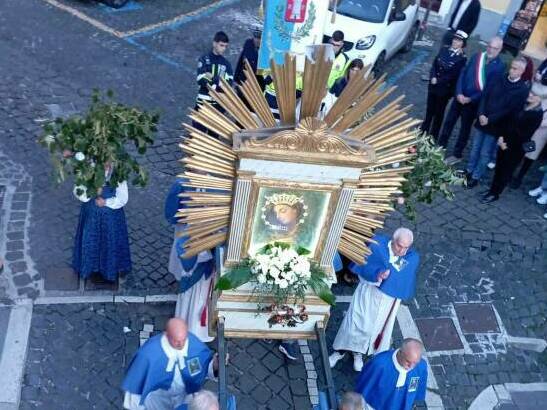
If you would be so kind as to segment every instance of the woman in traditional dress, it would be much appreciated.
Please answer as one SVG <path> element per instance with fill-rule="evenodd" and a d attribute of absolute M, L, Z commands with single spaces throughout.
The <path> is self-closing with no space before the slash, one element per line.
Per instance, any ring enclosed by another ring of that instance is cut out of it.
<path fill-rule="evenodd" d="M 74 194 L 82 202 L 79 220 L 75 240 L 72 267 L 83 278 L 88 278 L 95 273 L 100 274 L 104 280 L 113 282 L 117 280 L 119 274 L 128 273 L 131 269 L 131 262 L 128 235 L 125 214 L 123 208 L 128 200 L 128 190 L 126 180 L 113 187 L 109 182 L 114 171 L 112 164 L 108 164 L 105 168 L 106 182 L 96 197 L 88 198 L 85 187 L 80 186 L 74 187 Z"/>

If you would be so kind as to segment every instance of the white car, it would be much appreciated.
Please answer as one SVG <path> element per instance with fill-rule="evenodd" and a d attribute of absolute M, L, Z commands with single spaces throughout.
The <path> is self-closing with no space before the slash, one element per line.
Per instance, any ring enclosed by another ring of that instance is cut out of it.
<path fill-rule="evenodd" d="M 324 32 L 325 34 L 323 41 L 327 42 L 334 31 L 339 30 L 343 31 L 345 43 L 344 48 L 350 59 L 361 58 L 365 65 L 370 65 L 375 75 L 383 71 L 385 62 L 399 51 L 405 52 L 410 51 L 419 28 L 418 11 L 420 2 L 416 0 L 338 0 L 335 20 L 332 24 L 332 6 L 330 7 Z"/>

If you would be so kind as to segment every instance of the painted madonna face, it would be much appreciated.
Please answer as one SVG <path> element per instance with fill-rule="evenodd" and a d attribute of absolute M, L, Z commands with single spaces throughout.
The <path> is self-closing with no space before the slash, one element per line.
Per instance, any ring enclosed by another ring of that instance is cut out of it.
<path fill-rule="evenodd" d="M 281 224 L 286 225 L 293 225 L 297 222 L 298 214 L 298 210 L 288 205 L 284 204 L 281 204 L 274 206 L 274 211 L 277 219 Z"/>
<path fill-rule="evenodd" d="M 281 194 L 275 194 L 266 198 L 266 203 L 263 209 L 263 215 L 262 217 L 269 229 L 282 233 L 292 233 L 296 230 L 297 226 L 303 223 L 307 214 L 307 207 L 304 203 L 303 198 L 296 195 L 283 193 Z"/>

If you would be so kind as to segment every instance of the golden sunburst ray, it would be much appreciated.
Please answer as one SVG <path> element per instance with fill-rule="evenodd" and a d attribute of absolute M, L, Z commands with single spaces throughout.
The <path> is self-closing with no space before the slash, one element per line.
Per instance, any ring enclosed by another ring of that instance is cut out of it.
<path fill-rule="evenodd" d="M 311 137 L 322 138 L 325 133 L 337 135 L 351 145 L 351 141 L 363 141 L 371 147 L 373 161 L 361 170 L 340 236 L 338 251 L 355 262 L 362 263 L 370 252 L 368 247 L 375 230 L 382 227 L 386 215 L 393 210 L 394 201 L 412 167 L 409 162 L 415 154 L 409 148 L 416 143 L 417 133 L 412 129 L 420 122 L 408 116 L 410 106 L 402 106 L 404 95 L 387 101 L 396 88 L 386 86 L 385 75 L 377 79 L 371 75 L 354 77 L 322 120 L 318 111 L 327 89 L 326 85 L 332 62 L 325 58 L 326 46 L 316 47 L 316 58 L 304 64 L 300 120 L 297 124 L 296 86 L 297 80 L 296 57 L 286 53 L 283 64 L 271 63 L 271 71 L 281 120 L 275 121 L 249 65 L 245 64 L 245 81 L 239 87 L 243 99 L 225 82 L 221 82 L 220 90 L 209 90 L 214 102 L 201 104 L 196 110 L 191 110 L 189 117 L 201 126 L 184 124 L 187 134 L 180 144 L 185 156 L 181 161 L 185 171 L 180 175 L 187 190 L 181 196 L 183 206 L 177 214 L 180 222 L 187 224 L 189 239 L 185 244 L 187 255 L 193 255 L 221 244 L 227 240 L 230 220 L 233 216 L 233 198 L 234 182 L 238 177 L 237 166 L 241 154 L 236 148 L 237 139 L 248 135 L 262 139 L 301 127 L 299 133 L 312 129 Z M 295 163 L 305 157 L 295 154 Z M 368 66 L 363 72 L 369 72 Z"/>

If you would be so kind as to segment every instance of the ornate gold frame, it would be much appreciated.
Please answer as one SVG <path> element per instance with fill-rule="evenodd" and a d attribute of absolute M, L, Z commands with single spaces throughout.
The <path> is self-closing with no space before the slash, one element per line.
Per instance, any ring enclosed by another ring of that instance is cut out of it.
<path fill-rule="evenodd" d="M 327 129 L 326 123 L 318 119 L 308 118 L 297 125 L 294 129 L 270 130 L 265 130 L 261 133 L 244 131 L 234 135 L 234 150 L 240 158 L 253 158 L 291 162 L 362 168 L 372 164 L 376 161 L 374 149 L 369 145 L 360 141 L 348 138 Z"/>

